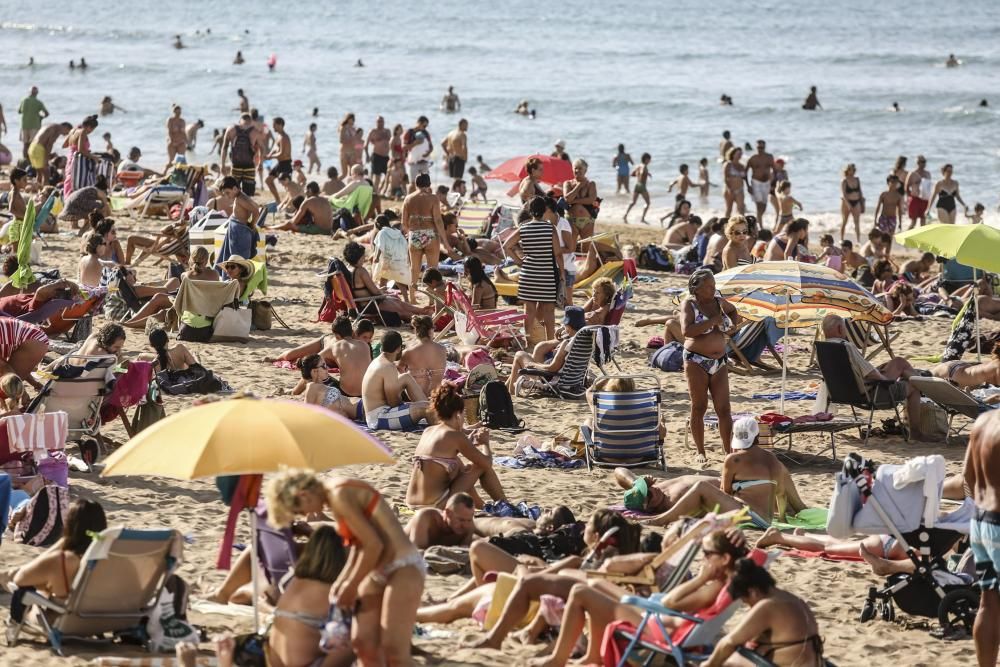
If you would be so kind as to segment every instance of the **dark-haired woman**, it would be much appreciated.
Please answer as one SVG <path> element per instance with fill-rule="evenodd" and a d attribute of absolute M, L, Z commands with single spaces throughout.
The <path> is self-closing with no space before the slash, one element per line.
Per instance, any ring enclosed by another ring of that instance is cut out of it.
<path fill-rule="evenodd" d="M 498 292 L 495 286 L 485 272 L 482 262 L 479 257 L 473 256 L 466 259 L 464 266 L 466 275 L 469 280 L 471 287 L 470 299 L 474 308 L 478 310 L 491 310 L 497 308 Z"/>
<path fill-rule="evenodd" d="M 681 304 L 681 327 L 684 338 L 684 369 L 691 399 L 690 426 L 692 437 L 698 452 L 699 464 L 707 464 L 704 445 L 704 419 L 710 394 L 718 418 L 720 434 L 726 454 L 730 452 L 732 426 L 726 350 L 726 335 L 731 335 L 742 321 L 732 304 L 716 295 L 715 278 L 710 270 L 702 268 L 695 271 L 689 278 L 689 296 Z"/>
<path fill-rule="evenodd" d="M 76 156 L 80 155 L 93 161 L 94 157 L 90 151 L 89 135 L 98 127 L 97 116 L 87 116 L 80 125 L 70 131 L 63 144 L 63 148 L 67 148 L 67 158 L 63 188 L 64 197 L 68 197 L 74 190 L 74 181 L 76 180 L 85 185 L 82 173 L 78 179 L 75 173 L 77 165 Z"/>
<path fill-rule="evenodd" d="M 65 601 L 71 592 L 72 583 L 82 562 L 82 557 L 91 543 L 94 534 L 99 533 L 107 528 L 107 522 L 103 508 L 99 503 L 79 498 L 71 505 L 67 514 L 62 537 L 49 549 L 16 571 L 12 580 L 15 585 L 22 589 L 30 587 L 56 601 Z M 24 620 L 17 617 L 16 623 Z"/>
<path fill-rule="evenodd" d="M 544 169 L 544 166 L 539 158 L 533 157 L 528 160 L 525 165 L 526 176 L 521 181 L 519 187 L 519 194 L 521 202 L 526 205 L 532 198 L 545 195 L 545 191 L 540 184 Z"/>
<path fill-rule="evenodd" d="M 330 376 L 325 363 L 319 354 L 313 354 L 303 358 L 301 368 L 302 378 L 308 382 L 306 386 L 304 399 L 307 404 L 317 405 L 326 408 L 351 420 L 363 421 L 363 411 L 360 398 L 353 400 L 344 394 L 340 387 L 327 384 L 327 380 Z"/>
<path fill-rule="evenodd" d="M 483 501 L 475 492 L 476 483 L 495 501 L 506 499 L 504 491 L 493 467 L 488 430 L 477 429 L 467 434 L 464 428 L 464 400 L 461 392 L 456 386 L 446 383 L 435 389 L 430 396 L 431 408 L 437 416 L 437 423 L 424 431 L 413 455 L 413 467 L 406 495 L 406 504 L 413 508 L 426 507 L 443 507 L 451 495 L 461 492 L 471 493 L 478 508 L 483 506 Z M 459 455 L 470 463 L 463 463 Z"/>
<path fill-rule="evenodd" d="M 149 332 L 148 339 L 149 345 L 155 351 L 151 353 L 141 353 L 137 358 L 144 361 L 152 361 L 156 370 L 182 371 L 186 370 L 191 366 L 199 362 L 182 342 L 169 347 L 169 338 L 167 332 L 161 328 L 156 328 Z"/>
<path fill-rule="evenodd" d="M 555 338 L 555 306 L 559 289 L 557 277 L 563 273 L 563 254 L 555 250 L 560 247 L 556 226 L 558 218 L 554 200 L 547 197 L 535 197 L 527 204 L 531 219 L 520 225 L 504 243 L 504 249 L 512 249 L 516 244 L 520 244 L 524 257 L 519 278 L 517 297 L 524 305 L 525 318 L 524 327 L 526 337 L 530 340 L 535 339 L 534 330 L 539 321 L 544 329 L 544 337 L 539 340 L 550 340 Z"/>
<path fill-rule="evenodd" d="M 753 644 L 753 651 L 777 667 L 823 667 L 823 643 L 815 617 L 809 605 L 793 594 L 776 587 L 774 580 L 765 568 L 748 557 L 738 560 L 728 586 L 729 595 L 746 603 L 750 608 L 736 627 L 719 641 L 708 661 L 704 663 L 706 667 L 721 667 L 742 645 Z"/>
<path fill-rule="evenodd" d="M 799 218 L 792 221 L 782 232 L 775 235 L 769 243 L 765 251 L 764 261 L 771 261 L 794 260 L 798 258 L 801 246 L 808 248 L 808 235 L 809 221 L 803 218 Z"/>
<path fill-rule="evenodd" d="M 414 315 L 427 314 L 433 314 L 433 306 L 421 307 L 405 302 L 397 298 L 387 295 L 376 285 L 369 272 L 362 262 L 365 252 L 364 248 L 356 242 L 348 242 L 343 252 L 343 258 L 351 270 L 347 277 L 354 297 L 364 299 L 377 298 L 379 310 L 398 314 L 403 319 L 408 319 Z"/>

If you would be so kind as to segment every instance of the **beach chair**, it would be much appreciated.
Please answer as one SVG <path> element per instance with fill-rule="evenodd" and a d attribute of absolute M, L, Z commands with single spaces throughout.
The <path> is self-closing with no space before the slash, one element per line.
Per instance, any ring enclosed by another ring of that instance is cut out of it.
<path fill-rule="evenodd" d="M 913 376 L 908 381 L 925 397 L 931 400 L 945 411 L 948 416 L 948 432 L 946 436 L 946 443 L 949 438 L 959 436 L 971 422 L 967 422 L 957 429 L 953 426 L 954 416 L 961 415 L 972 421 L 976 420 L 980 414 L 999 407 L 984 403 L 965 391 L 942 378 Z"/>
<path fill-rule="evenodd" d="M 524 314 L 516 309 L 475 310 L 467 295 L 454 283 L 447 283 L 446 288 L 446 304 L 453 309 L 454 325 L 456 334 L 463 343 L 470 344 L 482 344 L 488 346 L 512 340 L 520 349 L 524 349 L 521 340 L 521 330 L 524 320 Z"/>
<path fill-rule="evenodd" d="M 611 376 L 651 382 L 651 388 L 619 393 L 602 391 L 593 392 L 592 427 L 581 426 L 587 468 L 624 466 L 629 467 L 643 466 L 651 463 L 666 470 L 665 456 L 659 437 L 661 390 L 659 380 L 655 375 L 646 374 L 635 376 Z"/>
<path fill-rule="evenodd" d="M 324 286 L 325 296 L 320 308 L 317 321 L 333 321 L 337 313 L 344 313 L 353 319 L 363 317 L 388 327 L 398 327 L 402 325 L 402 321 L 398 314 L 390 312 L 382 312 L 378 302 L 384 299 L 384 295 L 373 297 L 355 297 L 351 288 L 350 278 L 351 274 L 348 268 L 340 259 L 332 258 L 328 266 L 328 271 L 317 276 L 324 278 Z"/>
<path fill-rule="evenodd" d="M 850 406 L 855 419 L 857 419 L 857 409 L 868 410 L 867 428 L 858 436 L 863 438 L 866 447 L 870 434 L 874 411 L 878 409 L 893 409 L 896 415 L 897 423 L 904 424 L 898 407 L 906 400 L 907 386 L 905 382 L 878 381 L 866 381 L 851 363 L 849 354 L 844 344 L 833 342 L 817 342 L 815 345 L 817 358 L 823 378 L 828 390 L 830 403 Z M 909 441 L 908 431 L 904 431 L 904 438 Z"/>
<path fill-rule="evenodd" d="M 215 232 L 228 221 L 228 216 L 218 211 L 211 211 L 192 223 L 188 229 L 189 249 L 192 255 L 198 247 L 204 247 L 208 250 L 210 257 L 214 257 L 215 251 Z"/>
<path fill-rule="evenodd" d="M 626 259 L 622 261 L 612 261 L 604 263 L 597 271 L 573 285 L 574 292 L 584 292 L 590 289 L 594 281 L 603 277 L 608 277 L 617 285 L 621 285 L 626 278 L 634 279 L 637 275 L 635 262 L 631 259 Z M 516 298 L 518 286 L 517 273 L 512 271 L 508 274 L 515 279 L 510 282 L 500 282 L 495 284 L 499 295 L 508 298 Z"/>
<path fill-rule="evenodd" d="M 633 294 L 632 280 L 626 277 L 616 291 L 612 305 L 605 322 L 608 325 L 620 325 L 621 321 L 626 310 L 630 299 Z"/>
<path fill-rule="evenodd" d="M 85 461 L 90 456 L 90 463 L 96 460 L 98 452 L 107 448 L 100 431 L 101 424 L 100 410 L 106 396 L 110 394 L 115 380 L 114 369 L 117 363 L 117 357 L 109 355 L 93 356 L 70 354 L 60 359 L 48 379 L 26 408 L 24 412 L 34 414 L 44 407 L 44 412 L 65 411 L 68 416 L 68 440 L 78 442 Z"/>
<path fill-rule="evenodd" d="M 458 227 L 468 236 L 478 237 L 485 235 L 491 216 L 498 203 L 494 200 L 482 202 L 465 201 L 462 205 L 457 214 Z"/>
<path fill-rule="evenodd" d="M 893 359 L 895 355 L 891 348 L 891 344 L 898 338 L 900 332 L 890 333 L 888 325 L 876 325 L 872 323 L 855 321 L 850 319 L 844 319 L 847 331 L 847 339 L 853 343 L 866 359 L 871 360 L 884 350 Z M 816 350 L 814 344 L 809 367 L 816 366 Z M 819 342 L 823 333 L 817 328 L 815 342 Z"/>
<path fill-rule="evenodd" d="M 258 553 L 260 564 L 269 583 L 275 591 L 275 597 L 279 594 L 284 592 L 284 588 L 296 560 L 295 543 L 290 529 L 276 529 L 267 522 L 267 509 L 257 508 L 258 517 L 256 530 Z"/>
<path fill-rule="evenodd" d="M 731 355 L 729 370 L 740 375 L 759 375 L 780 373 L 782 361 L 780 356 L 771 341 L 768 332 L 768 319 L 773 323 L 773 318 L 766 318 L 759 321 L 746 321 L 734 335 L 728 341 L 728 351 Z M 777 369 L 758 361 L 764 350 L 769 351 L 778 365 Z"/>
<path fill-rule="evenodd" d="M 177 530 L 134 530 L 118 527 L 106 529 L 96 536 L 82 557 L 80 567 L 72 583 L 68 599 L 62 604 L 32 591 L 22 591 L 12 588 L 14 594 L 28 610 L 38 609 L 37 617 L 53 651 L 63 657 L 63 641 L 70 638 L 88 639 L 111 633 L 120 634 L 145 633 L 144 624 L 157 602 L 167 578 L 177 566 L 181 558 L 183 543 L 182 535 Z M 12 623 L 8 628 L 8 645 L 15 645 L 23 624 Z"/>
<path fill-rule="evenodd" d="M 151 188 L 146 194 L 143 200 L 142 217 L 148 216 L 150 208 L 154 206 L 166 206 L 168 210 L 175 204 L 180 204 L 182 211 L 186 206 L 189 195 L 196 204 L 204 187 L 205 167 L 199 166 L 177 165 L 171 176 L 171 184 L 162 185 Z M 173 184 L 182 181 L 183 185 Z"/>
<path fill-rule="evenodd" d="M 599 327 L 589 326 L 581 329 L 574 336 L 563 365 L 559 372 L 553 373 L 544 370 L 527 368 L 522 371 L 515 385 L 515 395 L 519 395 L 531 385 L 531 389 L 536 390 L 543 394 L 563 399 L 578 399 L 583 397 L 586 391 L 588 366 L 593 357 L 595 332 Z"/>
<path fill-rule="evenodd" d="M 73 306 L 76 302 L 70 299 L 51 299 L 34 310 L 23 314 L 14 318 L 21 321 L 37 325 L 41 325 L 51 318 L 67 308 Z M 10 316 L 0 310 L 0 316 L 8 317 Z"/>

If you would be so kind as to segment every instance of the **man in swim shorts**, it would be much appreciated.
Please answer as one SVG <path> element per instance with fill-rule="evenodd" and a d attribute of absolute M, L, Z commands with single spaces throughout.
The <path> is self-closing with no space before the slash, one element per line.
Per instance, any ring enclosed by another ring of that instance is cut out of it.
<path fill-rule="evenodd" d="M 375 192 L 380 192 L 381 183 L 388 171 L 390 151 L 391 132 L 385 126 L 385 120 L 380 114 L 376 119 L 376 127 L 369 132 L 365 145 L 366 152 L 370 149 L 371 173 L 373 177 L 373 187 Z"/>
<path fill-rule="evenodd" d="M 426 116 L 420 116 L 416 125 L 404 134 L 404 143 L 403 148 L 406 160 L 410 182 L 410 193 L 416 188 L 414 184 L 418 175 L 429 173 L 430 163 L 428 158 L 433 150 L 433 144 L 428 129 L 429 121 Z"/>
<path fill-rule="evenodd" d="M 252 198 L 256 188 L 255 163 L 255 147 L 259 140 L 257 131 L 249 112 L 241 115 L 239 124 L 231 126 L 224 133 L 221 150 L 221 167 L 222 173 L 226 173 L 226 164 L 227 158 L 231 159 L 232 167 L 230 174 L 236 180 L 241 191 Z"/>
<path fill-rule="evenodd" d="M 909 197 L 907 212 L 910 222 L 909 230 L 915 227 L 918 220 L 921 227 L 926 221 L 926 213 L 929 203 L 928 199 L 933 186 L 930 173 L 926 168 L 926 158 L 922 155 L 917 156 L 917 168 L 906 177 L 905 190 Z"/>
<path fill-rule="evenodd" d="M 306 197 L 300 205 L 293 218 L 285 223 L 273 228 L 277 230 L 283 230 L 309 234 L 331 234 L 333 227 L 333 210 L 329 198 L 322 196 L 319 185 L 314 181 L 310 181 L 306 186 L 305 193 Z"/>
<path fill-rule="evenodd" d="M 772 174 L 774 167 L 774 159 L 772 155 L 766 152 L 766 144 L 764 140 L 757 140 L 757 153 L 750 157 L 747 163 L 747 181 L 748 189 L 755 203 L 757 214 L 757 221 L 762 220 L 766 208 L 770 193 Z"/>
<path fill-rule="evenodd" d="M 429 416 L 427 398 L 420 386 L 409 373 L 399 373 L 396 363 L 401 355 L 402 345 L 402 338 L 398 331 L 389 330 L 384 333 L 381 340 L 381 353 L 367 368 L 362 383 L 362 397 L 367 425 L 374 430 L 394 430 L 398 431 L 411 429 L 419 422 Z"/>
<path fill-rule="evenodd" d="M 277 136 L 277 140 L 271 152 L 266 159 L 273 159 L 277 161 L 276 166 L 270 170 L 265 182 L 276 202 L 282 202 L 274 182 L 284 175 L 292 176 L 293 170 L 291 139 L 285 131 L 285 120 L 280 117 L 275 117 L 272 122 L 273 129 Z"/>
<path fill-rule="evenodd" d="M 1000 647 L 1000 583 L 997 572 L 1000 568 L 1000 411 L 991 411 L 979 416 L 971 431 L 963 471 L 967 492 L 975 502 L 977 513 L 970 521 L 970 546 L 975 559 L 981 592 L 980 605 L 973 631 L 979 667 L 995 665 Z"/>
<path fill-rule="evenodd" d="M 460 119 L 457 128 L 448 134 L 442 143 L 447 161 L 448 175 L 454 179 L 461 179 L 464 175 L 466 162 L 468 158 L 467 139 L 468 120 Z"/>
<path fill-rule="evenodd" d="M 31 165 L 36 173 L 39 186 L 44 186 L 48 181 L 48 164 L 51 157 L 54 144 L 59 137 L 66 136 L 73 129 L 70 122 L 47 124 L 35 135 L 28 148 L 27 155 Z"/>

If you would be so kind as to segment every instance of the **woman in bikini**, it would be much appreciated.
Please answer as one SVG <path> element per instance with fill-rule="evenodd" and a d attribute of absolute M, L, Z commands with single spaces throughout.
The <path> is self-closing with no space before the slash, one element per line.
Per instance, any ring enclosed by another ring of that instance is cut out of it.
<path fill-rule="evenodd" d="M 407 238 L 411 273 L 410 285 L 418 286 L 424 260 L 429 268 L 437 268 L 441 255 L 455 255 L 444 229 L 440 203 L 437 198 L 431 191 L 431 180 L 429 174 L 419 174 L 415 179 L 414 183 L 416 190 L 408 195 L 404 200 L 400 217 L 402 231 Z M 415 289 L 408 294 L 412 303 L 415 299 Z"/>
<path fill-rule="evenodd" d="M 350 548 L 347 564 L 329 590 L 329 599 L 341 609 L 355 612 L 351 630 L 352 648 L 362 664 L 412 665 L 411 648 L 412 630 L 423 590 L 426 572 L 423 558 L 407 537 L 394 512 L 378 491 L 365 482 L 355 479 L 333 477 L 322 480 L 311 471 L 288 470 L 272 478 L 265 488 L 269 520 L 276 527 L 288 527 L 297 516 L 308 516 L 328 510 L 332 513 L 344 545 Z"/>
<path fill-rule="evenodd" d="M 70 507 L 66 516 L 62 537 L 51 547 L 17 570 L 12 577 L 13 583 L 20 588 L 32 587 L 54 601 L 65 601 L 69 596 L 73 582 L 82 562 L 82 557 L 92 542 L 93 536 L 107 528 L 107 522 L 103 508 L 98 502 L 78 498 Z M 12 613 L 12 620 L 18 623 L 22 622 L 24 618 L 14 618 Z"/>
<path fill-rule="evenodd" d="M 346 175 L 350 173 L 350 167 L 359 162 L 355 147 L 356 140 L 355 119 L 354 113 L 347 113 L 339 125 L 340 162 L 341 168 L 341 173 Z"/>
<path fill-rule="evenodd" d="M 959 190 L 959 183 L 952 178 L 953 168 L 951 164 L 945 164 L 941 170 L 943 177 L 935 185 L 927 207 L 937 199 L 936 209 L 939 223 L 954 224 L 956 217 L 956 201 L 962 205 L 966 215 L 968 215 L 968 207 L 962 199 Z"/>
<path fill-rule="evenodd" d="M 526 176 L 521 181 L 518 188 L 519 196 L 522 204 L 526 204 L 531 199 L 536 196 L 545 196 L 545 191 L 540 185 L 540 180 L 543 174 L 544 166 L 539 158 L 530 158 L 525 165 Z"/>
<path fill-rule="evenodd" d="M 719 423 L 719 429 L 725 452 L 731 452 L 732 425 L 726 349 L 726 335 L 731 335 L 742 321 L 733 305 L 717 296 L 714 276 L 709 269 L 698 269 L 689 278 L 689 296 L 681 303 L 681 326 L 684 337 L 684 369 L 691 399 L 690 422 L 692 437 L 698 452 L 698 462 L 703 465 L 707 464 L 704 442 L 704 419 L 710 393 Z"/>
<path fill-rule="evenodd" d="M 993 358 L 982 362 L 973 362 L 957 360 L 939 364 L 930 370 L 933 375 L 947 380 L 960 387 L 978 387 L 985 384 L 1000 385 L 1000 342 L 994 346 L 992 353 Z"/>
<path fill-rule="evenodd" d="M 809 221 L 802 217 L 791 222 L 782 233 L 776 234 L 769 243 L 765 252 L 764 261 L 770 261 L 793 260 L 798 258 L 801 246 L 807 245 Z"/>
<path fill-rule="evenodd" d="M 406 504 L 415 509 L 423 507 L 443 507 L 451 495 L 462 492 L 472 495 L 477 507 L 483 507 L 483 501 L 475 490 L 477 482 L 494 501 L 504 500 L 506 496 L 492 464 L 492 452 L 489 445 L 488 431 L 484 429 L 472 430 L 472 440 L 464 429 L 464 401 L 460 389 L 447 382 L 434 390 L 430 396 L 431 406 L 439 421 L 424 431 L 416 447 L 413 459 L 414 464 L 406 495 Z M 458 456 L 462 456 L 470 462 L 465 465 Z"/>
<path fill-rule="evenodd" d="M 569 207 L 567 218 L 573 228 L 574 242 L 578 242 L 580 238 L 587 239 L 594 235 L 596 212 L 598 204 L 597 191 L 597 184 L 587 178 L 588 163 L 581 159 L 576 159 L 573 164 L 574 179 L 563 183 L 563 191 L 565 200 Z"/>
<path fill-rule="evenodd" d="M 774 580 L 765 568 L 748 557 L 738 560 L 728 586 L 728 592 L 732 598 L 741 600 L 750 607 L 737 626 L 718 642 L 704 667 L 721 667 L 739 649 L 749 642 L 754 642 L 753 651 L 777 667 L 820 667 L 824 665 L 823 644 L 814 614 L 807 603 L 793 594 L 776 587 Z"/>
<path fill-rule="evenodd" d="M 722 251 L 722 261 L 723 269 L 728 269 L 741 265 L 752 264 L 754 260 L 748 246 L 749 234 L 749 228 L 746 218 L 740 214 L 730 217 L 725 229 L 725 234 L 728 240 Z"/>
<path fill-rule="evenodd" d="M 303 379 L 308 381 L 305 392 L 304 400 L 307 404 L 318 405 L 328 409 L 350 420 L 359 420 L 363 415 L 362 403 L 360 398 L 355 401 L 344 395 L 340 388 L 326 384 L 327 380 L 330 376 L 325 363 L 319 354 L 314 354 L 306 357 L 302 360 L 301 373 Z"/>
<path fill-rule="evenodd" d="M 470 300 L 475 310 L 492 310 L 497 308 L 498 294 L 496 287 L 486 274 L 481 260 L 476 255 L 466 259 L 464 266 L 471 287 Z"/>
<path fill-rule="evenodd" d="M 842 221 L 840 239 L 844 239 L 849 215 L 853 218 L 856 238 L 860 243 L 860 217 L 864 210 L 864 199 L 861 188 L 860 179 L 856 176 L 856 164 L 850 163 L 845 166 L 842 173 L 841 188 L 842 197 L 841 206 Z"/>
<path fill-rule="evenodd" d="M 408 319 L 414 315 L 427 314 L 433 314 L 433 306 L 419 307 L 385 294 L 374 282 L 369 272 L 365 267 L 362 261 L 365 251 L 361 245 L 355 242 L 348 242 L 343 252 L 343 258 L 351 270 L 348 279 L 354 297 L 363 299 L 378 298 L 378 306 L 380 310 L 398 314 L 403 319 Z"/>
<path fill-rule="evenodd" d="M 724 217 L 728 218 L 733 211 L 734 205 L 738 214 L 745 215 L 744 191 L 746 186 L 746 169 L 741 162 L 742 149 L 738 147 L 731 147 L 726 155 L 726 160 L 723 165 L 725 212 Z"/>
<path fill-rule="evenodd" d="M 347 561 L 347 553 L 340 537 L 331 525 L 320 525 L 313 531 L 294 565 L 294 574 L 278 600 L 268 638 L 267 650 L 270 663 L 289 666 L 336 665 L 346 667 L 354 662 L 353 652 L 348 646 L 329 655 L 319 647 L 321 632 L 325 624 L 330 604 L 329 597 L 330 588 L 342 573 Z"/>
<path fill-rule="evenodd" d="M 153 362 L 155 370 L 183 371 L 198 363 L 198 361 L 186 346 L 179 342 L 168 348 L 169 336 L 163 328 L 156 328 L 149 332 L 148 339 L 149 345 L 155 351 L 151 353 L 142 353 L 136 358 L 141 361 L 149 361 Z"/>

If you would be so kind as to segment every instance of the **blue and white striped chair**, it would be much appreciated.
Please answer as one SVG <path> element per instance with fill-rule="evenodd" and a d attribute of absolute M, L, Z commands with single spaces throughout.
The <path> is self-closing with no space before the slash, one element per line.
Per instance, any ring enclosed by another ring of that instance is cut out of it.
<path fill-rule="evenodd" d="M 594 427 L 582 426 L 581 431 L 585 444 L 585 454 L 588 468 L 595 466 L 642 466 L 651 463 L 666 470 L 665 457 L 659 436 L 660 410 L 661 399 L 659 379 L 654 375 L 608 376 L 600 381 L 618 378 L 627 378 L 637 382 L 648 380 L 652 387 L 628 392 L 594 391 L 593 396 L 592 422 Z"/>

